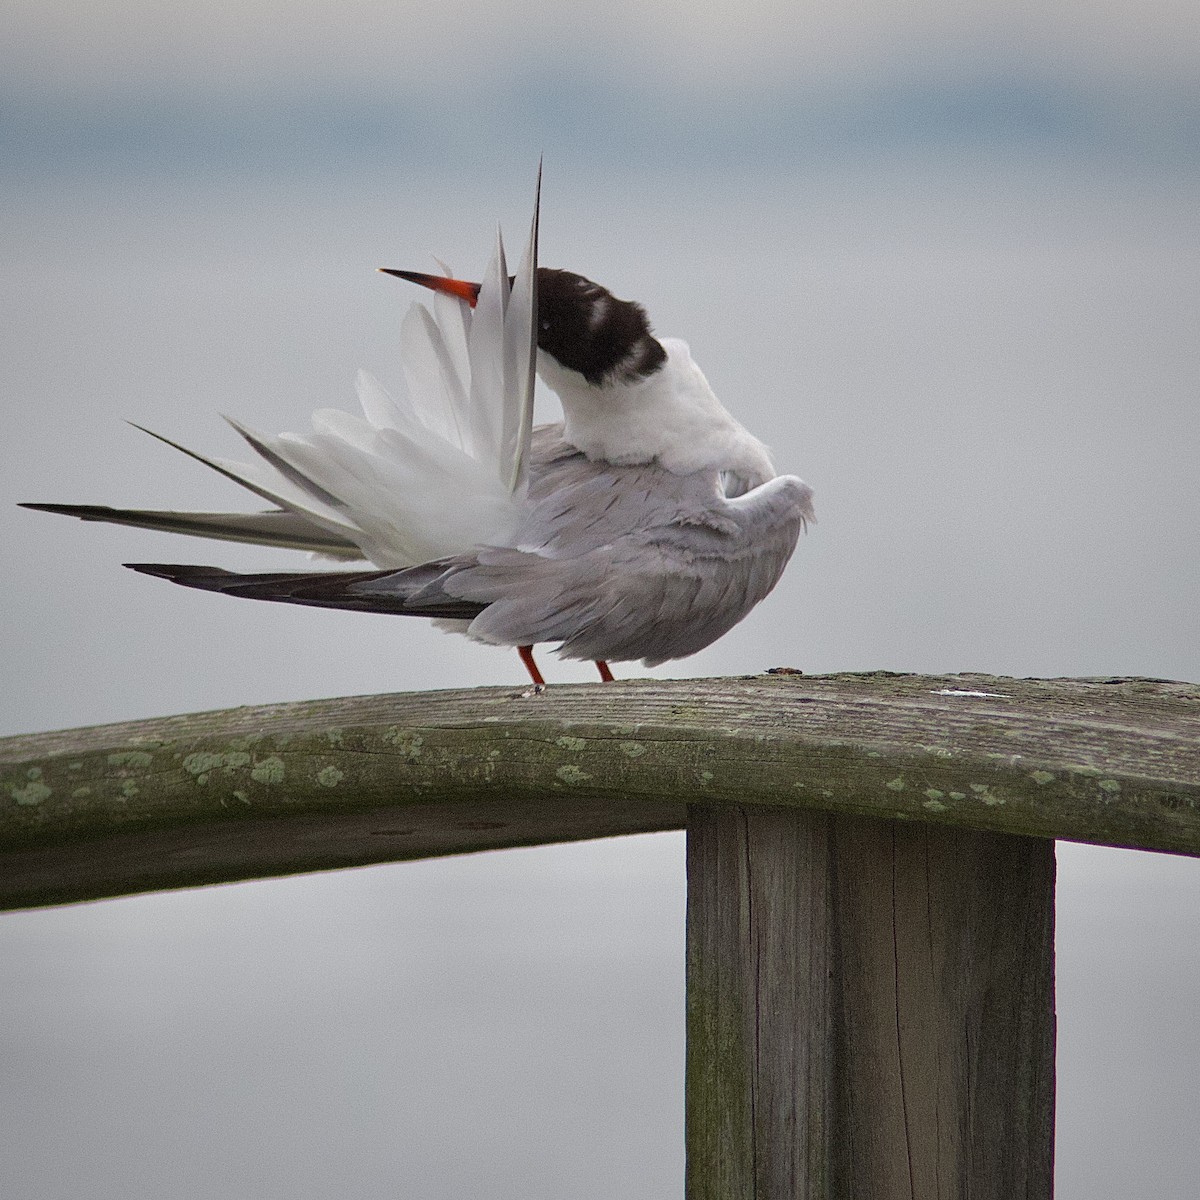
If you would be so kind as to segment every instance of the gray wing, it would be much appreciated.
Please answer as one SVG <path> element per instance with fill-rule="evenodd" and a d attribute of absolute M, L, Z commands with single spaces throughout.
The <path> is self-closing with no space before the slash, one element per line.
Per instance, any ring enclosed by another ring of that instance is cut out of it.
<path fill-rule="evenodd" d="M 535 433 L 528 509 L 512 546 L 495 546 L 397 571 L 314 572 L 237 575 L 214 568 L 157 564 L 128 565 L 183 585 L 251 599 L 456 620 L 471 619 L 470 635 L 503 646 L 559 642 L 563 657 L 615 661 L 641 659 L 650 665 L 696 653 L 728 631 L 774 588 L 812 514 L 811 489 L 796 477 L 781 476 L 730 500 L 713 472 L 679 477 L 653 464 L 626 468 L 586 460 L 551 427 Z"/>
<path fill-rule="evenodd" d="M 776 584 L 812 514 L 811 489 L 797 478 L 783 475 L 734 499 L 726 498 L 714 473 L 677 476 L 654 464 L 629 468 L 591 462 L 564 443 L 552 447 L 548 431 L 540 440 L 528 512 L 512 547 L 489 547 L 451 561 L 436 585 L 441 593 L 486 605 L 469 630 L 478 639 L 508 645 L 559 641 L 563 657 L 620 661 L 642 658 L 648 666 L 689 655 L 709 645 L 740 621 Z"/>

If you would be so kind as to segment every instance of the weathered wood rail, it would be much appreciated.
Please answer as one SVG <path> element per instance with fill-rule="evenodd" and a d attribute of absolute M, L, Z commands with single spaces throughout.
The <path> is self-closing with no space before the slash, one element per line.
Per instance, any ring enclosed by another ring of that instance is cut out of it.
<path fill-rule="evenodd" d="M 0 908 L 60 903 L 156 889 L 469 851 L 685 827 L 688 831 L 688 1197 L 721 1198 L 1049 1197 L 1053 1162 L 1053 838 L 1200 855 L 1200 686 L 1144 679 L 1035 680 L 878 674 L 556 686 L 538 697 L 497 689 L 329 700 L 170 718 L 0 740 Z"/>
<path fill-rule="evenodd" d="M 244 708 L 0 740 L 0 908 L 59 903 L 146 890 L 536 843 L 685 827 L 687 803 L 800 808 L 1200 855 L 1200 686 L 1140 680 L 1029 680 L 872 674 L 813 677 L 792 676 L 552 687 L 539 697 L 498 689 L 373 696 Z"/>

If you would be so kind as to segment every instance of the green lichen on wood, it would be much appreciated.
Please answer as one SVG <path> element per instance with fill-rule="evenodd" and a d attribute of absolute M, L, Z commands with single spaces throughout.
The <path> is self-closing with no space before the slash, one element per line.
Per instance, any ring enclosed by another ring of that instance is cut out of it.
<path fill-rule="evenodd" d="M 1200 687 L 1152 681 L 1024 680 L 867 675 L 622 683 L 552 688 L 537 698 L 498 689 L 343 699 L 244 709 L 0 740 L 0 904 L 37 903 L 41 895 L 82 899 L 93 871 L 82 850 L 102 860 L 120 840 L 121 851 L 96 895 L 157 886 L 501 846 L 681 827 L 688 802 L 780 805 L 1200 854 Z M 365 813 L 420 814 L 421 829 L 399 841 L 377 832 Z M 75 880 L 50 889 L 55 854 L 69 852 Z M 21 884 L 21 872 L 37 859 L 39 884 Z M 225 847 L 205 863 L 204 838 Z M 171 838 L 180 842 L 177 861 L 160 850 Z M 323 825 L 340 831 L 341 841 L 320 836 Z"/>

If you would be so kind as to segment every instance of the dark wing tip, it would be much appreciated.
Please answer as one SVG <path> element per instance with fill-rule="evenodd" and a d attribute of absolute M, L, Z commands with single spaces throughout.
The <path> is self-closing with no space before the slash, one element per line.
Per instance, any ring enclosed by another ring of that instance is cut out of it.
<path fill-rule="evenodd" d="M 78 515 L 83 511 L 88 511 L 93 506 L 76 506 L 52 503 L 24 502 L 18 502 L 17 506 L 26 509 L 68 515 Z"/>
<path fill-rule="evenodd" d="M 234 573 L 220 568 L 204 566 L 181 564 L 126 563 L 122 566 L 137 572 L 177 582 L 186 582 L 194 579 L 220 577 L 232 578 Z"/>
<path fill-rule="evenodd" d="M 179 585 L 236 597 L 346 610 L 441 618 L 470 619 L 478 615 L 486 605 L 443 595 L 414 603 L 410 601 L 411 591 L 402 587 L 393 590 L 361 590 L 358 586 L 382 579 L 403 576 L 403 571 L 379 570 L 343 572 L 290 572 L 259 574 L 241 574 L 214 567 L 184 564 L 126 563 L 125 567 L 140 573 L 165 579 Z M 417 592 L 426 579 L 413 586 Z"/>

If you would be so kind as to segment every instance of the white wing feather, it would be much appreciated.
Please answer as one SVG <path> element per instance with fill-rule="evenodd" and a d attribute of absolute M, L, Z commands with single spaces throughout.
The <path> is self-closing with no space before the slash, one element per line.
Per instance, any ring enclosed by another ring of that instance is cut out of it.
<path fill-rule="evenodd" d="M 438 294 L 432 312 L 415 303 L 401 326 L 402 355 L 409 386 L 407 398 L 394 399 L 371 376 L 360 372 L 356 383 L 363 417 L 330 408 L 313 414 L 311 434 L 267 435 L 230 420 L 260 459 L 248 464 L 208 458 L 161 437 L 166 442 L 289 512 L 359 547 L 366 558 L 383 568 L 407 566 L 508 539 L 515 530 L 526 494 L 535 380 L 538 210 L 535 214 L 517 276 L 511 284 L 500 237 L 475 306 Z"/>

